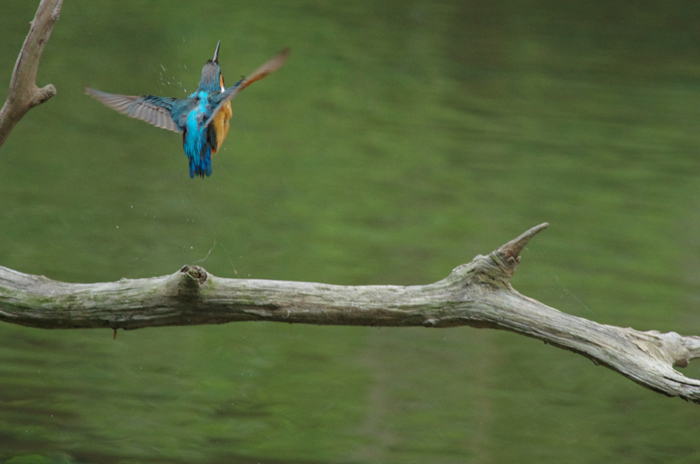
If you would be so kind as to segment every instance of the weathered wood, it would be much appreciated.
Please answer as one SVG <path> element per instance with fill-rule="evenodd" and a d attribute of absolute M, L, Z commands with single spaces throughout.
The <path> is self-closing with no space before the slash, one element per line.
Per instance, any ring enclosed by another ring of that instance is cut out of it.
<path fill-rule="evenodd" d="M 506 330 L 539 339 L 551 345 L 578 353 L 627 377 L 643 386 L 664 394 L 700 403 L 700 381 L 685 377 L 673 368 L 686 366 L 690 360 L 700 356 L 700 337 L 650 331 L 645 332 L 602 324 L 564 313 L 518 293 L 510 286 L 510 280 L 520 260 L 520 253 L 531 238 L 548 226 L 542 223 L 486 256 L 477 256 L 469 263 L 457 267 L 445 278 L 432 284 L 413 286 L 343 286 L 318 283 L 219 278 L 196 266 L 186 266 L 172 275 L 136 280 L 123 279 L 117 282 L 86 284 L 65 283 L 0 267 L 0 321 L 40 328 L 99 328 L 128 329 L 180 325 L 216 324 L 241 321 L 263 321 L 328 325 L 392 326 L 396 327 L 419 326 L 434 328 L 465 326 Z"/>
<path fill-rule="evenodd" d="M 42 0 L 30 25 L 30 30 L 20 51 L 12 76 L 8 96 L 5 103 L 0 111 L 0 146 L 2 146 L 17 122 L 32 108 L 46 101 L 56 94 L 55 88 L 51 83 L 39 89 L 35 82 L 41 55 L 55 24 L 59 17 L 62 5 L 62 0 Z"/>

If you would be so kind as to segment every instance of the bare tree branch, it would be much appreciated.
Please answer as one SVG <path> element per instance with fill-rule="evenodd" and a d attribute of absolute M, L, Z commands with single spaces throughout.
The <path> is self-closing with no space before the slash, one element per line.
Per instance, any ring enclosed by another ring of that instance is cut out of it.
<path fill-rule="evenodd" d="M 245 321 L 265 321 L 327 325 L 391 326 L 396 327 L 419 326 L 434 328 L 465 326 L 506 330 L 542 340 L 548 344 L 586 356 L 598 365 L 603 365 L 654 391 L 700 403 L 700 381 L 685 377 L 673 367 L 686 367 L 689 361 L 700 356 L 700 337 L 650 331 L 645 332 L 601 324 L 564 313 L 518 293 L 511 287 L 510 280 L 520 260 L 520 253 L 531 238 L 547 227 L 546 223 L 535 227 L 486 256 L 477 256 L 469 263 L 457 267 L 445 278 L 432 284 L 416 286 L 342 286 L 317 283 L 219 278 L 196 266 L 185 266 L 174 274 L 153 278 L 89 284 L 64 283 L 0 267 L 0 321 L 40 328 L 95 328 L 132 329 L 164 326 L 210 324 Z"/>
<path fill-rule="evenodd" d="M 19 55 L 12 75 L 8 97 L 0 112 L 0 146 L 2 146 L 17 122 L 32 108 L 46 101 L 56 94 L 56 88 L 51 84 L 39 89 L 36 84 L 36 77 L 40 60 L 44 47 L 48 41 L 54 25 L 59 17 L 62 4 L 62 0 L 42 0 L 35 15 L 34 19 L 30 24 L 30 29 Z"/>

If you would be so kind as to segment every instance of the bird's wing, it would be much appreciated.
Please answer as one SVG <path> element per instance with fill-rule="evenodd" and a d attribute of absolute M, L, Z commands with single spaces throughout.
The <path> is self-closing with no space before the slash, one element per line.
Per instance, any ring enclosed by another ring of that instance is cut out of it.
<path fill-rule="evenodd" d="M 263 64 L 247 77 L 243 79 L 227 89 L 218 96 L 212 113 L 204 125 L 206 128 L 225 104 L 233 98 L 236 94 L 249 85 L 259 80 L 280 68 L 286 61 L 291 51 L 289 48 L 285 48 L 273 58 Z"/>
<path fill-rule="evenodd" d="M 178 100 L 174 98 L 153 96 L 152 95 L 136 96 L 129 96 L 117 94 L 111 94 L 87 87 L 84 92 L 109 107 L 124 115 L 144 121 L 157 127 L 180 133 L 182 131 L 174 121 L 172 109 Z"/>

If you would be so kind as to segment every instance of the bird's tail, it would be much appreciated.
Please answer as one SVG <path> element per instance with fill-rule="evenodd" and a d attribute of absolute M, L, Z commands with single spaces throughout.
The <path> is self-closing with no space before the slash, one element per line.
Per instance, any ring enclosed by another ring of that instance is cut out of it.
<path fill-rule="evenodd" d="M 197 176 L 204 178 L 206 174 L 207 178 L 212 174 L 211 153 L 211 147 L 205 146 L 202 154 L 198 157 L 190 157 L 189 162 L 190 177 L 193 178 Z"/>
<path fill-rule="evenodd" d="M 206 138 L 205 131 L 196 131 L 199 132 L 188 137 L 186 132 L 184 138 L 184 144 L 185 152 L 189 160 L 189 171 L 191 179 L 197 176 L 201 177 L 210 176 L 212 172 L 211 153 L 211 146 L 207 143 Z"/>

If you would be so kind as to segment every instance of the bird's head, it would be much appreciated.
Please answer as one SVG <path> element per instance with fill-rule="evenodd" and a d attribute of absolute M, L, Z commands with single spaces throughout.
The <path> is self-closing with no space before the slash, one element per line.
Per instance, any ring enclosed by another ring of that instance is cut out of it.
<path fill-rule="evenodd" d="M 222 91 L 224 87 L 223 77 L 221 73 L 221 69 L 218 60 L 218 56 L 220 45 L 220 41 L 218 41 L 215 51 L 213 59 L 207 61 L 202 70 L 199 89 L 207 91 Z"/>

